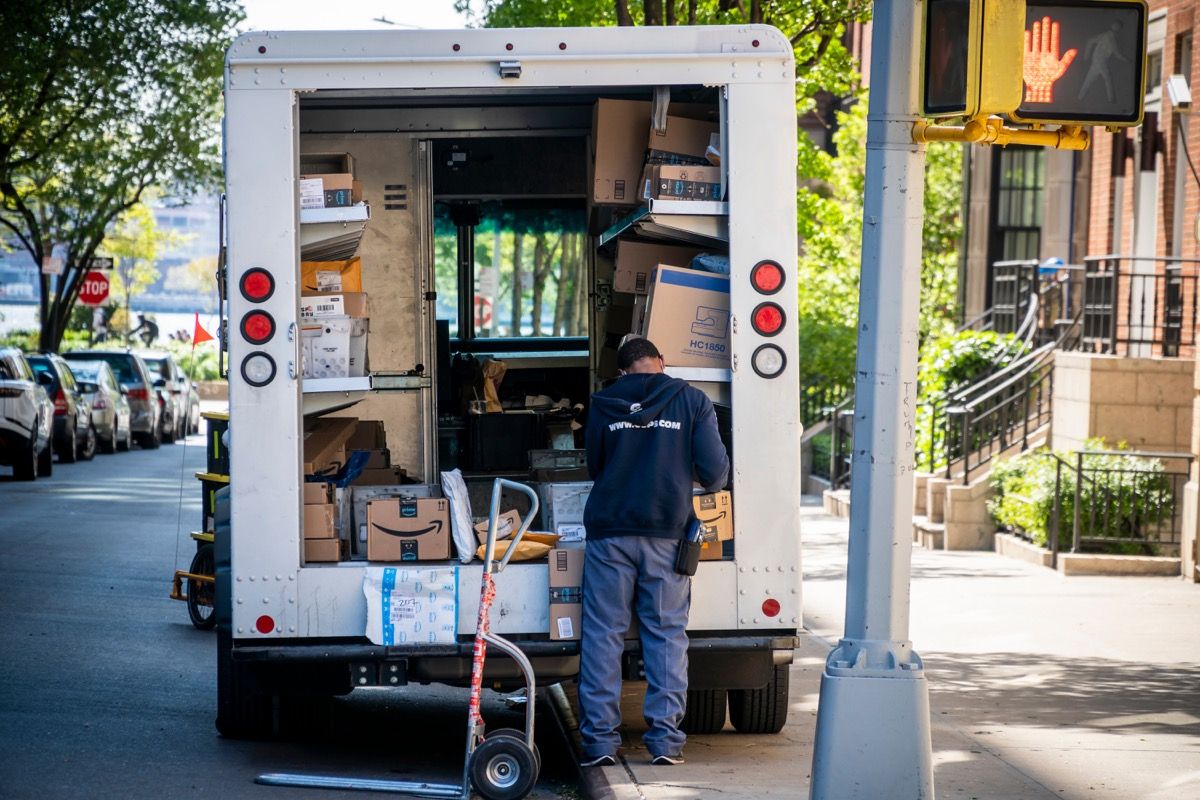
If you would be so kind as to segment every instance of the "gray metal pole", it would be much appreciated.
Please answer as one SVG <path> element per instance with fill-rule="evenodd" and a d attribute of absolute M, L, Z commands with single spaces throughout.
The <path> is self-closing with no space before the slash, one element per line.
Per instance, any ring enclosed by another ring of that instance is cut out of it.
<path fill-rule="evenodd" d="M 876 0 L 873 12 L 859 319 L 845 636 L 829 655 L 822 678 L 810 796 L 815 800 L 884 798 L 907 800 L 934 798 L 928 692 L 922 663 L 908 639 L 919 294 L 923 200 L 924 150 L 912 142 L 912 126 L 916 119 L 919 45 L 918 5 L 900 0 Z"/>

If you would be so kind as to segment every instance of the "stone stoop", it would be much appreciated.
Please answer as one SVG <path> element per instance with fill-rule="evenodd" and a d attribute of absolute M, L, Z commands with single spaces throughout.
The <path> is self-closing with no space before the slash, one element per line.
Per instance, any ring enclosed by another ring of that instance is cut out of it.
<path fill-rule="evenodd" d="M 846 489 L 835 490 L 829 489 L 822 493 L 823 506 L 826 513 L 833 517 L 844 518 L 848 518 L 850 513 L 850 491 Z"/>
<path fill-rule="evenodd" d="M 944 548 L 948 550 L 992 550 L 996 526 L 994 521 L 987 509 L 987 502 L 995 494 L 989 482 L 990 470 L 975 478 L 969 485 L 951 484 L 946 486 L 944 502 L 943 517 L 945 528 Z"/>
<path fill-rule="evenodd" d="M 913 516 L 913 543 L 927 550 L 940 550 L 944 548 L 945 534 L 945 524 L 930 521 L 924 516 Z"/>
<path fill-rule="evenodd" d="M 1015 535 L 997 531 L 994 538 L 994 551 L 999 555 L 1048 568 L 1052 567 L 1052 553 Z"/>
<path fill-rule="evenodd" d="M 1058 571 L 1065 575 L 1140 576 L 1179 576 L 1181 571 L 1180 559 L 1171 557 L 1110 555 L 1106 554 L 1060 553 L 1058 557 Z"/>

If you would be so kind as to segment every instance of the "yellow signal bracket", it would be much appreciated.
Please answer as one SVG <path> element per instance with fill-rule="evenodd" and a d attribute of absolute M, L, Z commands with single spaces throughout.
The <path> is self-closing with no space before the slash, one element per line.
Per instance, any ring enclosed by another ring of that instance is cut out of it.
<path fill-rule="evenodd" d="M 1013 144 L 1047 147 L 1064 150 L 1086 150 L 1090 144 L 1090 133 L 1084 127 L 1076 125 L 1064 126 L 1054 130 L 1015 128 L 1006 127 L 999 117 L 975 117 L 961 126 L 940 125 L 922 121 L 915 122 L 912 134 L 914 143 L 943 142 L 955 142 L 1003 146 Z"/>

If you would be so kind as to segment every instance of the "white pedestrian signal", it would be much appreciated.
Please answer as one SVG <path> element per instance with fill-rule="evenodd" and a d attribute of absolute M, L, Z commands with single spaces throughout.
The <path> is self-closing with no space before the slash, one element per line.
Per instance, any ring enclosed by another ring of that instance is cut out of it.
<path fill-rule="evenodd" d="M 1028 0 L 1023 51 L 1023 99 L 1017 111 L 1009 116 L 1016 121 L 1075 125 L 1136 126 L 1142 122 L 1145 86 L 1147 4 L 1143 0 Z"/>

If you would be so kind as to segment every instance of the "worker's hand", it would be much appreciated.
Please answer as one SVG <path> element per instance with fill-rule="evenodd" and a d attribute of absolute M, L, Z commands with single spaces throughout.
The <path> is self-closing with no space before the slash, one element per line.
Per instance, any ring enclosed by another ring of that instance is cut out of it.
<path fill-rule="evenodd" d="M 1060 56 L 1060 24 L 1046 16 L 1039 22 L 1033 22 L 1032 31 L 1024 31 L 1024 59 L 1023 78 L 1026 88 L 1024 103 L 1050 103 L 1053 99 L 1053 85 L 1065 72 L 1077 55 L 1077 50 L 1073 48 Z"/>

